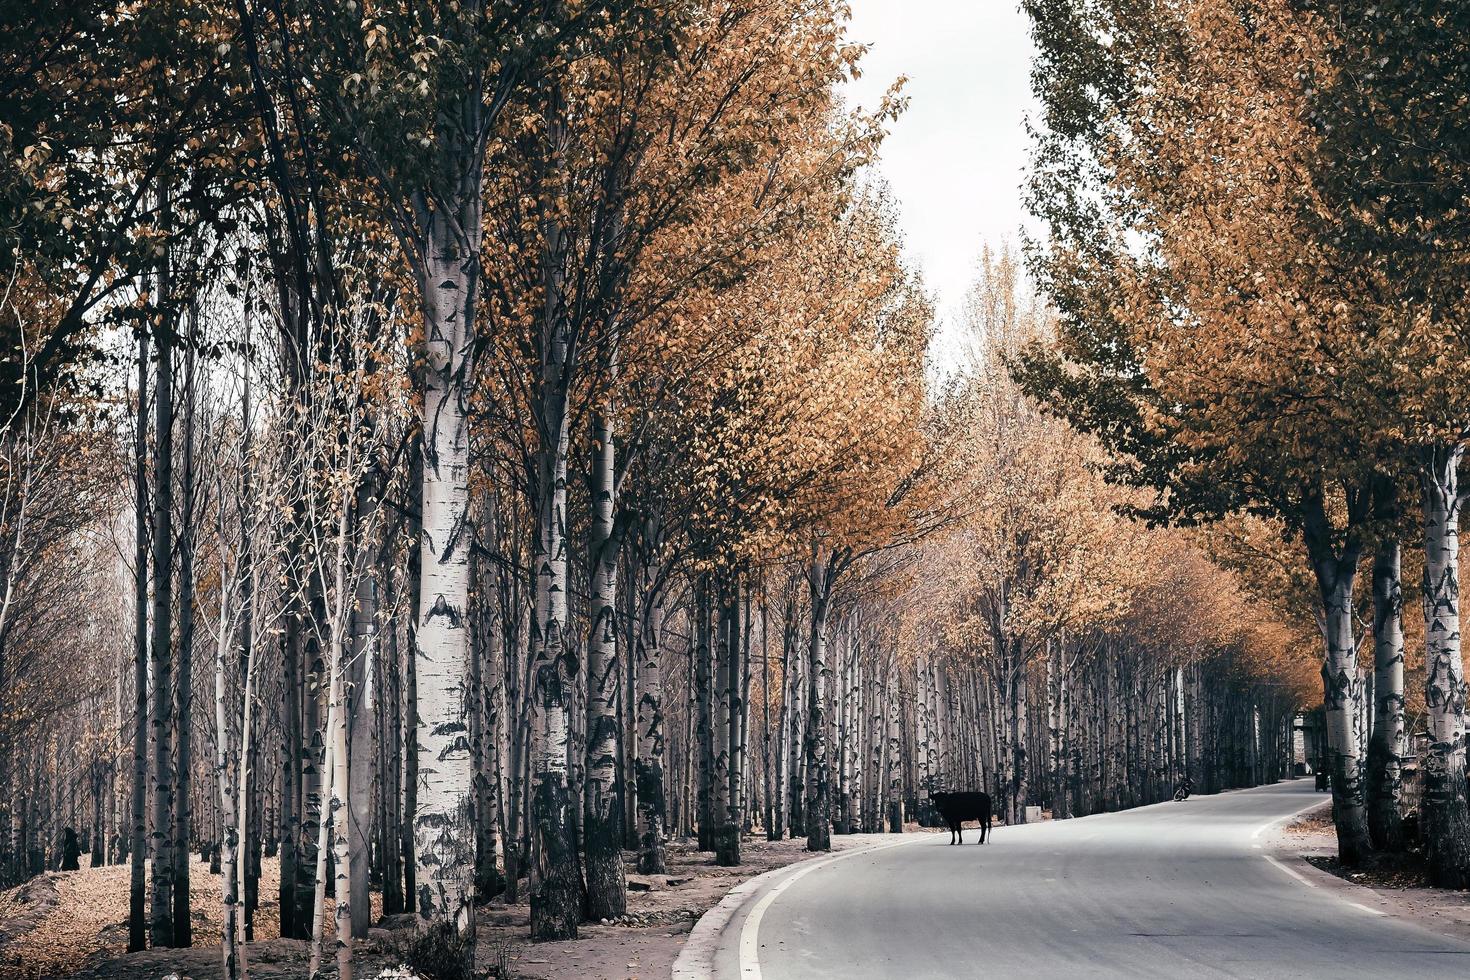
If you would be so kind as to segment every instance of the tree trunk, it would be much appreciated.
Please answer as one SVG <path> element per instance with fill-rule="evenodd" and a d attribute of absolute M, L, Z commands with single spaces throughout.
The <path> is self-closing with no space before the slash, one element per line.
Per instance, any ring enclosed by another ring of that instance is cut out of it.
<path fill-rule="evenodd" d="M 354 846 L 359 839 L 365 852 L 366 837 L 360 834 L 354 839 L 354 816 L 350 807 L 354 792 L 348 730 L 351 712 L 345 678 L 353 652 L 349 638 L 343 635 L 352 616 L 344 609 L 336 615 L 329 717 L 331 769 L 330 820 L 335 900 L 335 954 L 338 970 L 338 980 L 352 980 L 356 914 L 353 907 L 353 867 L 360 864 L 365 876 L 367 853 L 353 854 Z M 342 596 L 347 584 L 339 579 L 337 595 Z M 362 888 L 362 901 L 368 902 L 365 879 Z M 339 547 L 347 548 L 345 536 Z M 345 596 L 337 600 L 339 604 L 346 601 Z M 370 909 L 363 919 L 370 919 Z M 339 567 L 345 563 L 339 558 Z"/>
<path fill-rule="evenodd" d="M 420 931 L 451 930 L 465 941 L 466 956 L 473 956 L 474 828 L 473 762 L 468 737 L 469 633 L 467 627 L 470 544 L 467 533 L 469 438 L 466 407 L 473 376 L 473 334 L 479 274 L 480 174 L 478 165 L 462 175 L 451 214 L 424 207 L 427 240 L 420 280 L 426 335 L 421 497 L 422 530 L 418 551 L 419 589 L 413 655 L 415 659 L 418 781 L 413 824 L 416 894 L 414 898 Z"/>
<path fill-rule="evenodd" d="M 309 936 L 308 923 L 298 914 L 297 890 L 300 877 L 298 843 L 300 835 L 300 797 L 303 751 L 301 705 L 302 701 L 299 653 L 299 620 L 289 608 L 283 612 L 284 626 L 280 646 L 283 670 L 281 789 L 278 829 L 280 837 L 280 879 L 278 893 L 281 938 L 301 939 Z"/>
<path fill-rule="evenodd" d="M 323 699 L 326 695 L 330 670 L 325 660 L 318 635 L 326 618 L 322 585 L 317 568 L 313 567 L 305 573 L 300 610 L 304 610 L 307 624 L 296 632 L 303 683 L 300 691 L 302 736 L 299 768 L 300 788 L 297 795 L 300 811 L 294 917 L 298 931 L 310 935 L 317 889 L 323 883 L 316 870 L 321 866 L 319 843 L 329 840 L 324 835 L 324 793 L 329 792 L 330 773 L 326 747 L 329 734 L 322 717 Z M 303 505 L 299 516 L 305 544 L 305 523 L 309 518 Z"/>
<path fill-rule="evenodd" d="M 692 644 L 694 676 L 693 691 L 695 706 L 695 731 L 697 759 L 697 848 L 702 851 L 713 851 L 715 791 L 714 776 L 716 763 L 715 736 L 716 727 L 715 712 L 717 673 L 715 649 L 712 639 L 713 628 L 709 576 L 701 573 L 694 582 L 693 625 L 695 636 Z"/>
<path fill-rule="evenodd" d="M 779 841 L 785 837 L 789 812 L 789 783 L 791 744 L 788 735 L 791 715 L 795 710 L 792 695 L 793 643 L 789 636 L 791 614 L 788 609 L 782 632 L 780 698 L 776 721 L 774 753 L 770 763 L 773 771 L 770 789 L 772 817 L 767 826 L 768 840 Z"/>
<path fill-rule="evenodd" d="M 220 797 L 221 822 L 223 831 L 221 846 L 221 895 L 223 907 L 221 949 L 223 974 L 226 980 L 235 980 L 238 974 L 237 946 L 239 938 L 236 909 L 239 904 L 237 869 L 237 856 L 239 845 L 236 793 L 241 784 L 235 771 L 240 761 L 233 744 L 228 685 L 227 652 L 231 647 L 227 593 L 222 590 L 220 606 L 220 627 L 216 652 L 214 678 L 215 704 L 215 765 Z"/>
<path fill-rule="evenodd" d="M 190 336 L 185 350 L 184 409 L 184 443 L 181 454 L 183 469 L 181 484 L 181 528 L 179 538 L 179 567 L 177 681 L 175 691 L 175 706 L 177 782 L 172 819 L 174 872 L 173 897 L 174 946 L 186 948 L 192 945 L 192 918 L 190 912 L 190 787 L 192 763 L 192 657 L 194 638 L 195 465 L 194 452 L 197 391 L 196 381 L 197 305 L 191 304 L 189 312 Z"/>
<path fill-rule="evenodd" d="M 730 664 L 733 654 L 729 640 L 731 613 L 727 582 L 722 577 L 711 577 L 711 594 L 706 598 L 711 610 L 713 638 L 710 660 L 711 694 L 711 757 L 707 809 L 710 826 L 709 841 L 717 865 L 726 859 L 730 792 L 729 774 L 732 692 L 730 688 Z"/>
<path fill-rule="evenodd" d="M 901 707 L 903 700 L 900 695 L 902 687 L 896 658 L 888 664 L 885 686 L 885 695 L 881 700 L 885 707 L 888 725 L 887 740 L 887 771 L 888 777 L 887 810 L 888 832 L 893 833 L 903 833 L 903 797 L 902 726 Z"/>
<path fill-rule="evenodd" d="M 615 526 L 615 448 L 611 405 L 604 405 L 594 412 L 592 427 L 592 525 L 589 551 L 591 620 L 587 659 L 588 681 L 585 791 L 584 796 L 584 849 L 586 861 L 586 916 L 591 920 L 618 918 L 626 913 L 626 885 L 622 855 L 623 834 L 622 809 L 617 793 L 617 752 L 622 736 L 617 707 L 617 693 L 622 674 L 617 653 L 617 576 L 621 538 Z"/>
<path fill-rule="evenodd" d="M 378 700 L 381 723 L 379 751 L 382 792 L 380 804 L 383 820 L 379 842 L 383 895 L 383 911 L 385 915 L 401 914 L 405 909 L 401 844 L 404 819 L 402 805 L 401 765 L 403 756 L 401 735 L 405 710 L 402 694 L 402 667 L 399 655 L 397 618 L 391 615 L 383 634 L 386 645 L 386 655 L 381 661 L 382 695 Z M 391 610 L 397 607 L 391 570 L 384 569 L 385 608 Z"/>
<path fill-rule="evenodd" d="M 567 601 L 567 557 L 565 537 L 567 435 L 566 394 L 559 384 L 565 357 L 565 332 L 558 329 L 549 363 L 539 422 L 545 443 L 541 453 L 533 566 L 535 619 L 532 625 L 533 707 L 531 865 L 531 929 L 533 941 L 575 939 L 582 908 L 581 884 L 568 779 L 571 689 L 577 672 L 566 645 Z"/>
<path fill-rule="evenodd" d="M 828 677 L 827 658 L 827 633 L 833 577 L 829 560 L 821 549 L 814 549 L 807 570 L 810 610 L 810 630 L 807 667 L 808 701 L 807 729 L 805 734 L 806 788 L 804 816 L 808 851 L 827 851 L 831 849 L 831 825 L 830 785 L 827 742 L 826 685 Z"/>
<path fill-rule="evenodd" d="M 376 498 L 366 483 L 359 489 L 355 525 L 358 533 L 354 596 L 350 614 L 350 652 L 345 693 L 346 726 L 350 734 L 347 756 L 349 787 L 345 816 L 349 861 L 347 872 L 353 936 L 366 936 L 372 920 L 369 890 L 370 832 L 374 815 L 372 806 L 375 760 L 375 701 L 382 695 L 370 681 L 376 676 L 377 645 L 376 596 L 366 560 L 370 542 L 361 539 L 365 528 L 372 527 Z"/>
<path fill-rule="evenodd" d="M 1458 486 L 1458 468 L 1464 447 L 1434 447 L 1422 452 L 1421 481 L 1425 548 L 1423 598 L 1426 651 L 1425 703 L 1431 742 L 1425 762 L 1423 808 L 1426 864 L 1430 881 L 1437 886 L 1461 889 L 1470 887 L 1470 820 L 1466 800 L 1465 717 L 1466 690 L 1460 641 L 1458 562 L 1458 522 L 1462 498 Z"/>
<path fill-rule="evenodd" d="M 1401 760 L 1406 748 L 1404 712 L 1404 647 L 1402 627 L 1402 598 L 1400 576 L 1400 546 L 1397 540 L 1385 539 L 1375 548 L 1373 568 L 1374 647 L 1376 711 L 1368 757 L 1367 773 L 1369 804 L 1368 817 L 1370 836 L 1375 849 L 1403 850 L 1405 843 L 1399 806 L 1402 786 Z"/>
<path fill-rule="evenodd" d="M 148 697 L 149 539 L 147 453 L 147 397 L 148 339 L 145 331 L 139 332 L 138 382 L 134 462 L 135 466 L 134 633 L 133 667 L 134 705 L 131 790 L 130 795 L 130 896 L 128 952 L 142 951 L 147 945 L 146 895 L 147 891 L 145 860 L 147 843 L 146 826 L 148 762 Z"/>
<path fill-rule="evenodd" d="M 407 654 L 403 659 L 403 703 L 401 716 L 402 768 L 402 817 L 400 847 L 404 878 L 403 892 L 408 909 L 417 914 L 419 907 L 414 827 L 416 818 L 419 776 L 419 732 L 417 668 L 418 646 L 417 638 L 419 609 L 423 593 L 419 561 L 410 556 L 408 566 L 406 631 Z M 416 493 L 418 505 L 408 520 L 410 549 L 417 551 L 424 534 L 422 499 L 424 459 L 421 433 L 416 437 L 414 450 L 411 455 L 410 492 Z"/>
<path fill-rule="evenodd" d="M 258 877 L 258 867 L 252 869 L 251 862 L 259 859 L 255 849 L 249 845 L 253 838 L 249 831 L 250 817 L 248 802 L 252 797 L 252 732 L 254 713 L 255 646 L 247 636 L 244 659 L 240 746 L 237 758 L 238 774 L 238 790 L 235 801 L 239 807 L 236 842 L 246 844 L 246 849 L 237 855 L 235 876 L 237 895 L 240 882 L 246 882 L 247 894 L 243 907 L 237 904 L 234 934 L 238 943 L 238 963 L 240 976 L 248 977 L 247 943 L 252 939 L 252 925 L 249 886 L 252 874 Z M 244 627 L 247 631 L 252 628 L 253 618 L 251 607 L 247 606 Z M 252 586 L 250 593 L 252 603 L 255 592 Z M 231 980 L 232 975 L 227 970 L 226 979 Z"/>
<path fill-rule="evenodd" d="M 799 610 L 794 595 L 788 606 L 785 644 L 787 649 L 785 656 L 789 668 L 786 747 L 787 769 L 786 819 L 788 832 L 792 838 L 805 835 L 804 811 L 805 791 L 803 775 L 805 762 L 804 739 L 804 722 L 806 715 L 804 652 L 800 645 L 800 636 L 797 618 Z"/>
<path fill-rule="evenodd" d="M 638 633 L 636 730 L 637 738 L 634 764 L 637 786 L 639 852 L 638 871 L 643 874 L 660 874 L 666 871 L 664 842 L 665 799 L 663 689 L 660 655 L 663 624 L 662 583 L 658 580 L 652 557 L 657 551 L 658 533 L 653 521 L 645 521 L 643 541 L 649 552 L 643 575 L 645 591 Z"/>
<path fill-rule="evenodd" d="M 740 721 L 742 713 L 741 692 L 742 687 L 740 612 L 738 576 L 731 572 L 727 577 L 721 577 L 718 592 L 719 614 L 715 663 L 715 737 L 714 802 L 713 806 L 715 863 L 720 866 L 738 866 L 740 862 L 741 810 L 741 787 L 742 771 L 739 766 Z"/>
<path fill-rule="evenodd" d="M 1014 781 L 1011 789 L 1017 823 L 1026 823 L 1026 806 L 1029 800 L 1030 784 L 1028 690 L 1028 676 L 1022 640 L 1018 638 L 1011 641 L 1013 650 L 1012 657 L 1013 663 L 1011 709 L 1012 717 L 1011 731 Z"/>
<path fill-rule="evenodd" d="M 152 890 L 150 914 L 150 944 L 156 948 L 174 945 L 173 888 L 175 865 L 173 851 L 174 761 L 173 746 L 172 607 L 173 485 L 173 348 L 171 319 L 165 311 L 158 333 L 157 391 L 155 397 L 154 504 L 152 556 L 154 582 L 152 636 L 150 655 L 152 686 L 151 734 L 153 764 L 150 845 Z M 160 297 L 166 308 L 168 292 L 166 272 L 160 272 Z"/>
<path fill-rule="evenodd" d="M 255 635 L 257 590 L 251 510 L 255 505 L 251 474 L 253 413 L 250 363 L 247 357 L 242 366 L 241 407 L 241 451 L 242 469 L 240 489 L 240 555 L 237 573 L 241 608 L 239 658 L 238 666 L 242 691 L 241 720 L 241 739 L 235 762 L 238 774 L 238 793 L 234 802 L 238 812 L 236 896 L 243 890 L 243 901 L 235 934 L 241 944 L 238 962 L 241 974 L 249 974 L 244 944 L 253 940 L 254 915 L 258 902 L 260 820 L 252 819 L 260 792 L 257 781 L 252 779 L 257 762 L 257 751 L 252 741 L 254 659 L 256 654 Z M 247 286 L 246 307 L 243 319 L 244 342 L 247 350 L 251 342 L 251 313 Z"/>
<path fill-rule="evenodd" d="M 339 762 L 345 762 L 345 749 L 339 754 L 337 750 L 337 732 L 344 722 L 341 688 L 341 658 L 338 654 L 338 635 L 334 629 L 329 640 L 330 662 L 325 747 L 322 763 L 326 781 L 327 805 L 317 825 L 317 844 L 315 850 L 315 865 L 308 977 L 313 980 L 319 976 L 322 962 L 327 876 L 327 854 L 335 851 L 336 837 L 332 830 L 334 822 L 340 827 L 341 819 L 333 820 L 340 813 L 338 792 L 347 789 L 337 785 L 336 776 Z M 337 891 L 338 907 L 346 903 L 347 883 L 340 880 L 341 890 Z M 345 874 L 345 853 L 336 871 L 339 876 Z M 340 932 L 337 937 L 338 945 L 342 943 L 343 937 Z M 341 767 L 346 781 L 346 764 Z M 350 935 L 350 914 L 347 923 Z"/>
<path fill-rule="evenodd" d="M 1357 867 L 1371 850 L 1364 801 L 1358 718 L 1363 682 L 1357 662 L 1356 639 L 1352 623 L 1353 590 L 1358 554 L 1356 547 L 1347 547 L 1339 557 L 1318 541 L 1312 556 L 1322 602 L 1325 655 L 1322 671 L 1324 686 L 1324 703 L 1332 779 L 1333 811 L 1339 846 L 1339 860 L 1346 866 Z"/>
<path fill-rule="evenodd" d="M 762 821 L 768 840 L 780 840 L 780 835 L 776 827 L 777 816 L 778 780 L 773 768 L 772 745 L 773 732 L 770 719 L 771 684 L 770 653 L 768 639 L 769 610 L 765 598 L 765 586 L 762 582 L 761 625 L 762 680 L 761 689 L 762 737 L 762 764 L 764 809 Z M 778 727 L 780 724 L 780 712 L 778 711 Z"/>
<path fill-rule="evenodd" d="M 504 886 L 499 869 L 497 852 L 500 796 L 498 751 L 500 727 L 503 723 L 499 711 L 501 684 L 504 674 L 504 635 L 492 605 L 496 597 L 492 584 L 479 577 L 475 605 L 480 639 L 473 667 L 476 703 L 473 715 L 472 743 L 475 759 L 477 832 L 476 847 L 476 894 L 484 898 L 499 894 Z"/>

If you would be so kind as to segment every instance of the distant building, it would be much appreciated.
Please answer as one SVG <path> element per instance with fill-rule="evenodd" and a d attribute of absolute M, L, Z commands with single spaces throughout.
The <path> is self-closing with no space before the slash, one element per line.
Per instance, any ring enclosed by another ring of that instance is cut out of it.
<path fill-rule="evenodd" d="M 1326 756 L 1325 735 L 1322 712 L 1317 710 L 1311 712 L 1299 713 L 1293 718 L 1292 733 L 1293 742 L 1292 755 L 1292 775 L 1297 776 L 1313 775 L 1322 764 Z"/>

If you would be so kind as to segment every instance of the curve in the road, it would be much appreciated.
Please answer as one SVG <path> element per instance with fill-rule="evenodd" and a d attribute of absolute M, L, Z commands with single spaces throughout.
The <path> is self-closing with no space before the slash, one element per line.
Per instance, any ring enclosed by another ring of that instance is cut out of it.
<path fill-rule="evenodd" d="M 1373 977 L 1470 968 L 1470 944 L 1438 935 L 1316 886 L 1258 844 L 1262 831 L 1324 801 L 1305 780 L 1086 818 L 999 829 L 992 844 L 949 847 L 946 835 L 914 835 L 904 847 L 882 847 L 809 862 L 749 890 L 712 940 L 703 972 L 717 980 L 867 980 L 871 978 L 1078 977 Z"/>

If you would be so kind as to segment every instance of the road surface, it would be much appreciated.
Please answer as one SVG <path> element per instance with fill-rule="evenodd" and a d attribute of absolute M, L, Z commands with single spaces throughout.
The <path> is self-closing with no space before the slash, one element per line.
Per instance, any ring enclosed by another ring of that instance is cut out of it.
<path fill-rule="evenodd" d="M 1470 943 L 1442 937 L 1353 901 L 1364 893 L 1351 887 L 1315 887 L 1269 853 L 1270 829 L 1281 819 L 1325 800 L 1306 779 L 1273 786 L 1067 821 L 998 828 L 991 843 L 977 847 L 975 833 L 967 830 L 965 847 L 947 846 L 948 834 L 914 835 L 891 847 L 799 865 L 750 889 L 726 923 L 708 936 L 708 952 L 693 973 L 721 980 L 840 980 L 1007 977 L 1388 977 L 1408 975 L 1465 975 L 1470 969 Z"/>

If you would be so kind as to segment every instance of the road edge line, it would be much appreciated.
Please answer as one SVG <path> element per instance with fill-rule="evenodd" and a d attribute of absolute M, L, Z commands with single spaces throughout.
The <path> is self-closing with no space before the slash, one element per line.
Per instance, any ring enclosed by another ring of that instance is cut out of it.
<path fill-rule="evenodd" d="M 854 854 L 869 853 L 910 843 L 922 838 L 918 835 L 905 835 L 904 839 L 882 842 L 870 847 L 831 856 L 827 859 L 813 862 L 802 862 L 803 866 L 776 884 L 760 898 L 747 914 L 742 924 L 737 946 L 739 968 L 742 980 L 761 980 L 762 975 L 759 964 L 759 927 L 766 909 L 790 886 L 807 874 Z"/>
<path fill-rule="evenodd" d="M 671 980 L 711 980 L 715 973 L 715 959 L 720 937 L 739 909 L 751 895 L 779 877 L 795 878 L 839 860 L 894 846 L 915 842 L 935 835 L 923 833 L 903 834 L 904 839 L 896 841 L 882 841 L 829 854 L 819 854 L 757 875 L 737 885 L 698 919 L 671 967 Z"/>
<path fill-rule="evenodd" d="M 1272 855 L 1267 854 L 1263 856 L 1266 861 L 1281 871 L 1287 874 L 1305 886 L 1311 888 L 1317 888 L 1316 883 L 1309 880 L 1303 875 Z"/>

